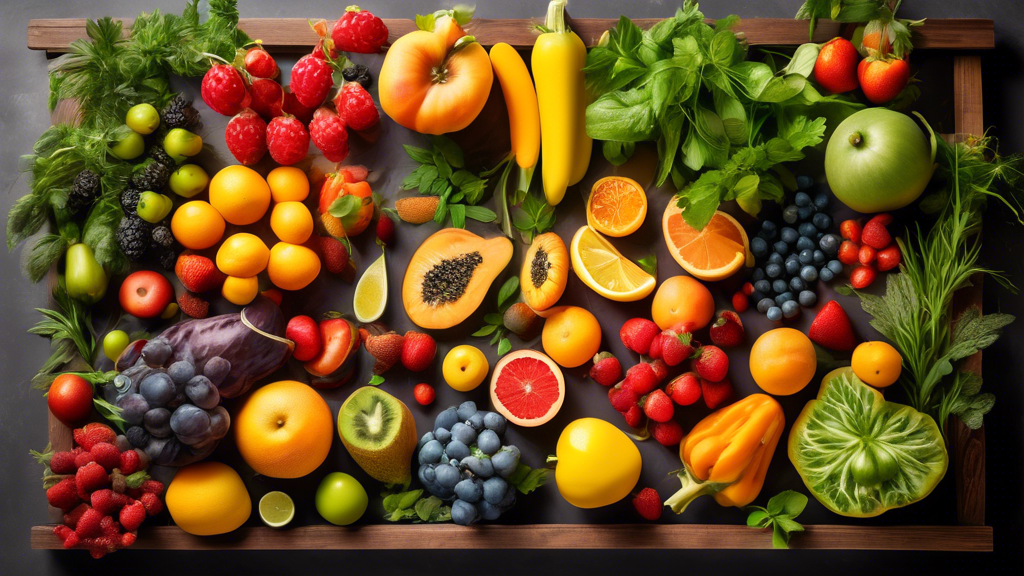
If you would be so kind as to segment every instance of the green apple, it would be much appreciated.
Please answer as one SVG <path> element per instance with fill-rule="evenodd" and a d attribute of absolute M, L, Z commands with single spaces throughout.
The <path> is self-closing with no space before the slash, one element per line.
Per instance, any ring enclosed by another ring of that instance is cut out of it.
<path fill-rule="evenodd" d="M 127 135 L 113 145 L 110 149 L 111 153 L 118 158 L 124 160 L 131 160 L 140 156 L 144 151 L 145 143 L 142 135 L 134 131 L 130 131 Z"/>
<path fill-rule="evenodd" d="M 202 149 L 203 143 L 201 137 L 186 130 L 181 128 L 172 128 L 165 136 L 163 142 L 163 146 L 166 152 L 176 160 L 180 162 L 183 158 L 193 156 L 199 153 Z"/>
<path fill-rule="evenodd" d="M 366 491 L 358 481 L 347 473 L 335 472 L 327 475 L 321 482 L 315 496 L 315 505 L 317 510 L 324 519 L 333 524 L 341 526 L 352 524 L 361 518 L 368 506 L 368 497 Z"/>
<path fill-rule="evenodd" d="M 194 164 L 184 164 L 176 169 L 170 176 L 169 181 L 169 186 L 171 190 L 180 196 L 187 198 L 191 198 L 204 190 L 209 182 L 209 177 L 205 170 L 199 166 Z"/>
<path fill-rule="evenodd" d="M 112 361 L 116 361 L 121 354 L 127 347 L 130 341 L 129 336 L 124 330 L 112 330 L 104 336 L 102 343 L 103 352 L 106 357 Z"/>
<path fill-rule="evenodd" d="M 65 277 L 67 293 L 73 298 L 87 304 L 93 304 L 101 300 L 107 290 L 108 277 L 103 267 L 97 261 L 91 248 L 85 244 L 79 243 L 68 248 L 65 258 Z"/>
<path fill-rule="evenodd" d="M 126 116 L 125 122 L 128 127 L 139 134 L 148 135 L 155 131 L 160 126 L 160 116 L 158 111 L 151 104 L 145 103 L 141 103 L 130 108 Z"/>

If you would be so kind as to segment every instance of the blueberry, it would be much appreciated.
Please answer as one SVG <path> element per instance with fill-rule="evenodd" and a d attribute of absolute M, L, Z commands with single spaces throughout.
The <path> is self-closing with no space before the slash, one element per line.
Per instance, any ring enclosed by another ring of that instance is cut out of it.
<path fill-rule="evenodd" d="M 804 280 L 808 282 L 812 282 L 818 279 L 818 271 L 812 265 L 808 265 L 803 267 L 800 271 L 800 277 Z"/>
<path fill-rule="evenodd" d="M 750 247 L 751 251 L 755 257 L 762 257 L 767 255 L 769 251 L 769 247 L 767 241 L 760 237 L 755 237 L 750 243 Z"/>
<path fill-rule="evenodd" d="M 769 308 L 774 307 L 774 301 L 770 298 L 763 298 L 758 301 L 756 307 L 758 312 L 763 314 L 767 312 Z"/>
<path fill-rule="evenodd" d="M 482 413 L 477 412 L 467 419 L 467 424 L 476 431 L 478 432 L 484 429 L 484 418 Z"/>
<path fill-rule="evenodd" d="M 809 188 L 814 184 L 814 180 L 809 176 L 805 175 L 797 176 L 796 181 L 798 189 L 805 190 Z"/>
<path fill-rule="evenodd" d="M 433 435 L 435 439 L 443 444 L 447 444 L 451 439 L 451 433 L 448 429 L 440 428 L 435 430 Z"/>
<path fill-rule="evenodd" d="M 479 517 L 477 508 L 471 504 L 461 499 L 456 499 L 452 505 L 451 510 L 451 514 L 452 520 L 455 524 L 463 526 L 468 526 L 477 521 Z"/>
<path fill-rule="evenodd" d="M 775 303 L 781 306 L 785 302 L 789 301 L 794 300 L 794 296 L 792 292 L 787 291 L 775 297 Z"/>
<path fill-rule="evenodd" d="M 445 453 L 449 459 L 461 460 L 470 455 L 469 447 L 461 441 L 452 439 L 445 447 Z"/>
<path fill-rule="evenodd" d="M 482 520 L 492 521 L 500 518 L 501 512 L 501 508 L 482 499 L 476 502 L 476 507 Z"/>
<path fill-rule="evenodd" d="M 800 306 L 807 307 L 811 307 L 815 305 L 817 301 L 817 296 L 815 292 L 810 290 L 804 290 L 799 293 L 798 297 L 798 301 Z"/>
<path fill-rule="evenodd" d="M 794 276 L 798 274 L 801 267 L 801 265 L 798 259 L 794 258 L 795 259 L 789 260 L 785 263 L 785 268 L 787 275 Z"/>
<path fill-rule="evenodd" d="M 484 417 L 484 425 L 487 430 L 493 430 L 499 437 L 505 432 L 507 421 L 505 417 L 495 412 L 488 412 Z"/>
<path fill-rule="evenodd" d="M 484 478 L 489 478 L 494 475 L 494 470 L 490 458 L 479 458 L 475 456 L 470 456 L 461 460 L 461 465 L 471 471 L 477 476 Z"/>
<path fill-rule="evenodd" d="M 774 254 L 783 254 L 789 251 L 789 246 L 784 240 L 779 240 L 773 244 Z"/>
<path fill-rule="evenodd" d="M 810 205 L 798 208 L 798 221 L 804 221 L 809 220 L 815 211 L 814 207 Z"/>
<path fill-rule="evenodd" d="M 776 224 L 772 221 L 768 220 L 764 220 L 761 224 L 761 231 L 765 233 L 769 238 L 773 238 L 777 232 L 777 228 Z"/>
<path fill-rule="evenodd" d="M 435 420 L 434 426 L 435 432 L 438 428 L 442 428 L 450 430 L 453 425 L 460 420 L 456 407 L 452 406 L 439 413 Z"/>
<path fill-rule="evenodd" d="M 813 250 L 816 245 L 816 240 L 805 236 L 801 236 L 796 243 L 796 248 L 798 251 L 809 250 Z"/>
<path fill-rule="evenodd" d="M 799 239 L 799 234 L 797 230 L 791 227 L 784 227 L 781 232 L 781 240 L 787 244 L 794 244 Z"/>
<path fill-rule="evenodd" d="M 827 263 L 827 268 L 832 271 L 833 274 L 838 275 L 843 272 L 843 264 L 838 260 L 832 260 Z"/>
<path fill-rule="evenodd" d="M 833 234 L 827 234 L 822 236 L 818 243 L 821 250 L 828 255 L 835 255 L 838 251 L 840 242 L 838 237 Z"/>
<path fill-rule="evenodd" d="M 824 213 L 818 213 L 813 216 L 812 223 L 813 221 L 813 226 L 820 230 L 826 230 L 832 225 L 832 220 L 830 216 Z"/>
<path fill-rule="evenodd" d="M 435 439 L 434 432 L 426 432 L 420 439 L 417 445 L 417 449 L 420 449 L 428 442 Z"/>
<path fill-rule="evenodd" d="M 421 465 L 439 463 L 442 459 L 443 448 L 441 443 L 435 439 L 427 442 L 420 450 L 418 456 L 418 463 Z"/>
<path fill-rule="evenodd" d="M 443 488 L 454 489 L 455 485 L 460 481 L 461 476 L 457 468 L 448 464 L 440 464 L 435 469 L 436 483 Z"/>
<path fill-rule="evenodd" d="M 771 290 L 772 286 L 771 282 L 767 280 L 759 280 L 753 284 L 755 290 L 760 292 L 765 293 Z"/>
<path fill-rule="evenodd" d="M 798 216 L 798 207 L 794 205 L 786 206 L 782 213 L 783 221 L 789 224 L 793 224 L 797 222 Z"/>
<path fill-rule="evenodd" d="M 782 319 L 783 315 L 781 308 L 777 306 L 771 306 L 766 313 L 767 319 L 771 321 L 778 321 Z"/>
<path fill-rule="evenodd" d="M 480 450 L 489 456 L 497 452 L 501 446 L 501 442 L 497 434 L 491 430 L 484 430 L 477 436 L 477 445 Z"/>
<path fill-rule="evenodd" d="M 751 281 L 754 282 L 761 280 L 765 278 L 765 273 L 763 268 L 759 267 L 754 269 L 751 275 Z"/>
<path fill-rule="evenodd" d="M 458 482 L 454 489 L 455 495 L 462 500 L 471 503 L 475 503 L 483 497 L 483 483 L 478 479 L 466 478 Z"/>
<path fill-rule="evenodd" d="M 475 430 L 470 426 L 464 423 L 460 422 L 454 425 L 451 430 L 452 437 L 467 446 L 473 444 L 476 440 L 477 435 Z"/>
<path fill-rule="evenodd" d="M 782 264 L 784 261 L 782 253 L 776 252 L 769 256 L 768 261 L 769 264 Z"/>
<path fill-rule="evenodd" d="M 793 277 L 790 281 L 788 286 L 792 291 L 797 292 L 801 291 L 806 290 L 807 286 L 805 282 L 801 278 L 797 277 Z"/>
<path fill-rule="evenodd" d="M 813 201 L 814 206 L 820 210 L 827 208 L 829 204 L 829 195 L 823 192 L 815 195 Z"/>
<path fill-rule="evenodd" d="M 771 290 L 777 294 L 784 293 L 787 289 L 787 282 L 781 278 L 776 280 L 772 283 Z"/>
<path fill-rule="evenodd" d="M 492 504 L 496 505 L 500 503 L 504 497 L 509 484 L 503 478 L 497 477 L 493 477 L 483 481 L 483 496 L 484 500 Z"/>
<path fill-rule="evenodd" d="M 492 466 L 496 475 L 503 478 L 507 478 L 513 474 L 518 466 L 519 461 L 517 456 L 513 452 L 503 449 L 494 455 L 491 459 Z"/>
<path fill-rule="evenodd" d="M 804 222 L 799 225 L 798 231 L 801 236 L 813 237 L 818 231 L 814 224 L 810 222 Z"/>
<path fill-rule="evenodd" d="M 791 300 L 783 303 L 781 308 L 784 317 L 788 319 L 793 318 L 799 315 L 800 309 L 799 305 L 795 300 Z"/>
<path fill-rule="evenodd" d="M 821 239 L 825 234 L 826 233 L 822 232 L 818 231 L 814 236 L 813 239 L 817 241 L 820 241 Z"/>
<path fill-rule="evenodd" d="M 829 268 L 825 267 L 819 271 L 819 279 L 824 282 L 829 282 L 833 280 L 834 276 L 833 272 Z"/>
<path fill-rule="evenodd" d="M 765 268 L 767 276 L 770 278 L 777 278 L 782 275 L 783 270 L 781 266 L 777 263 L 770 263 Z"/>
<path fill-rule="evenodd" d="M 794 203 L 799 207 L 807 207 L 811 205 L 812 201 L 810 195 L 805 192 L 801 191 L 802 192 L 797 192 L 794 198 Z"/>
<path fill-rule="evenodd" d="M 464 421 L 470 419 L 471 416 L 477 412 L 477 407 L 474 401 L 470 401 L 463 402 L 458 408 L 457 411 L 458 419 Z"/>
<path fill-rule="evenodd" d="M 813 251 L 810 249 L 804 249 L 800 251 L 798 258 L 801 264 L 810 264 L 813 260 Z"/>
<path fill-rule="evenodd" d="M 813 250 L 813 256 L 812 260 L 814 264 L 820 265 L 825 264 L 827 258 L 824 252 L 820 250 Z"/>

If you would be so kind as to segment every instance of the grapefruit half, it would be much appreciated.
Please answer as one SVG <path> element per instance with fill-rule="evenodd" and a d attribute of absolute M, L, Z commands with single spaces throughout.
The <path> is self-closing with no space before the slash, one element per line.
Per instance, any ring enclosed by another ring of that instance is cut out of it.
<path fill-rule="evenodd" d="M 495 366 L 490 385 L 490 398 L 496 410 L 514 424 L 525 427 L 535 427 L 550 421 L 558 412 L 563 404 L 565 393 L 564 377 L 559 367 L 551 358 L 531 348 L 512 352 L 503 357 Z"/>

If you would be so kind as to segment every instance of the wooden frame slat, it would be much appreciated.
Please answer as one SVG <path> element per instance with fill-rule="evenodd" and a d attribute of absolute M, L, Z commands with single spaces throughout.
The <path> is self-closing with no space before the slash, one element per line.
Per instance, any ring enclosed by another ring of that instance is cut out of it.
<path fill-rule="evenodd" d="M 928 19 L 925 24 L 914 29 L 914 45 L 920 49 L 973 50 L 994 49 L 994 27 L 992 19 Z M 850 35 L 853 27 L 830 21 L 820 21 L 813 38 L 809 38 L 807 21 L 791 19 L 750 18 L 742 20 L 738 27 L 751 45 L 797 45 L 808 41 L 823 42 L 839 35 Z M 267 49 L 286 52 L 305 51 L 311 49 L 318 39 L 305 18 L 240 18 L 239 27 L 253 38 L 262 40 Z M 33 19 L 28 23 L 27 48 L 52 52 L 65 52 L 72 41 L 85 37 L 85 19 Z M 491 45 L 499 41 L 506 42 L 518 48 L 531 48 L 537 33 L 533 27 L 541 20 L 521 19 L 476 19 L 466 27 L 483 45 Z M 616 25 L 616 19 L 580 18 L 571 20 L 571 25 L 589 47 L 596 44 L 602 33 Z M 415 21 L 408 19 L 385 19 L 392 41 L 415 28 Z M 661 19 L 635 19 L 637 24 L 646 29 Z M 132 19 L 120 19 L 128 29 Z"/>

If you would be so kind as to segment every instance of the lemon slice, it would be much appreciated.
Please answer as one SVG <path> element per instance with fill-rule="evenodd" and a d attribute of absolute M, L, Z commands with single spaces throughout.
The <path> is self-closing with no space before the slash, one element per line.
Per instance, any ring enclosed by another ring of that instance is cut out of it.
<path fill-rule="evenodd" d="M 570 251 L 573 269 L 585 284 L 599 294 L 613 301 L 627 302 L 639 300 L 650 294 L 655 289 L 656 279 L 641 269 L 638 265 L 626 258 L 605 238 L 588 226 L 583 226 L 575 234 L 572 241 Z"/>
<path fill-rule="evenodd" d="M 267 525 L 274 528 L 280 528 L 290 523 L 293 518 L 295 513 L 295 509 L 293 501 L 286 493 L 278 491 L 271 491 L 266 494 L 260 499 L 258 507 L 261 520 Z"/>
<path fill-rule="evenodd" d="M 362 323 L 367 323 L 375 321 L 383 314 L 387 301 L 387 278 L 385 262 L 385 255 L 383 254 L 369 266 L 359 279 L 354 292 L 353 301 L 353 308 L 357 320 Z"/>

